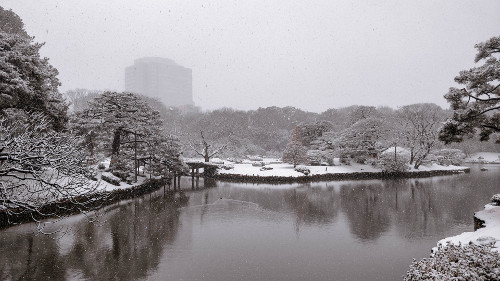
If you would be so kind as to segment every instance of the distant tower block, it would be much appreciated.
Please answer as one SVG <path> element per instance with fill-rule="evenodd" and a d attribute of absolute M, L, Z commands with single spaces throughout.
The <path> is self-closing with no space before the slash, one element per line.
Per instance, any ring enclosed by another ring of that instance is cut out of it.
<path fill-rule="evenodd" d="M 194 105 L 192 94 L 192 70 L 176 64 L 174 61 L 166 58 L 152 57 L 146 57 L 135 60 L 132 66 L 126 67 L 125 72 L 125 91 L 141 94 L 150 97 L 158 99 L 167 106 L 173 106 Z"/>

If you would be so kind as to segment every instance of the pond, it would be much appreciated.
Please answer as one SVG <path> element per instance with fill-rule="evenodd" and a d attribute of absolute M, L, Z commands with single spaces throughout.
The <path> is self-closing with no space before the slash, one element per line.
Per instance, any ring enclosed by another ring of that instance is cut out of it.
<path fill-rule="evenodd" d="M 56 224 L 64 234 L 60 239 L 34 233 L 34 224 L 19 225 L 0 231 L 0 280 L 30 279 L 35 280 L 305 280 L 401 280 L 413 258 L 421 259 L 429 256 L 431 248 L 442 238 L 473 230 L 473 213 L 482 209 L 494 193 L 500 193 L 500 166 L 488 165 L 488 171 L 480 171 L 478 166 L 472 166 L 470 174 L 429 178 L 409 179 L 324 182 L 304 184 L 272 185 L 201 181 L 193 191 L 188 178 L 180 182 L 184 190 L 181 198 L 160 191 L 132 200 L 125 201 L 105 208 L 98 222 L 90 223 L 82 215 L 70 217 Z"/>

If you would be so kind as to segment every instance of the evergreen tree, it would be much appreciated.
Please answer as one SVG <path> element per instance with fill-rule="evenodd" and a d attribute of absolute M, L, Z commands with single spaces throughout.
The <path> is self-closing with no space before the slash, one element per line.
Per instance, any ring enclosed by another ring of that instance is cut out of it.
<path fill-rule="evenodd" d="M 14 108 L 22 110 L 26 112 L 40 112 L 47 116 L 53 129 L 60 131 L 64 128 L 67 121 L 67 111 L 68 107 L 58 89 L 60 83 L 57 78 L 58 72 L 55 68 L 50 65 L 48 58 L 41 58 L 39 52 L 43 44 L 33 42 L 33 38 L 29 37 L 24 30 L 22 21 L 15 13 L 0 8 L 0 114 L 8 119 L 5 109 Z"/>
<path fill-rule="evenodd" d="M 454 142 L 461 142 L 464 136 L 473 135 L 476 127 L 480 129 L 481 140 L 488 140 L 491 134 L 500 132 L 500 36 L 493 37 L 486 41 L 475 45 L 477 52 L 475 59 L 476 63 L 483 61 L 483 65 L 471 68 L 470 70 L 461 71 L 454 81 L 465 86 L 461 89 L 452 87 L 445 96 L 454 111 L 453 117 L 446 122 L 440 133 L 439 138 L 447 143 Z"/>
<path fill-rule="evenodd" d="M 343 130 L 340 134 L 333 142 L 341 149 L 341 157 L 350 156 L 360 163 L 365 163 L 370 158 L 375 159 L 381 151 L 388 147 L 384 139 L 388 136 L 386 125 L 380 118 L 366 118 L 358 121 L 347 129 Z"/>
<path fill-rule="evenodd" d="M 295 168 L 298 164 L 307 162 L 307 149 L 304 147 L 300 130 L 298 126 L 296 126 L 293 131 L 289 142 L 284 150 L 282 160 L 285 162 L 293 164 Z"/>

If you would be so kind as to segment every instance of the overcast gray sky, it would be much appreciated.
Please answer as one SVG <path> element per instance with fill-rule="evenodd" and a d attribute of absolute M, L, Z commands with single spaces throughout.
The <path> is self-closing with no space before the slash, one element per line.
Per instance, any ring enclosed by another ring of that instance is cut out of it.
<path fill-rule="evenodd" d="M 17 13 L 24 21 L 26 30 L 38 42 L 47 42 L 41 51 L 60 72 L 61 91 L 77 88 L 124 90 L 124 68 L 140 57 L 157 56 L 169 58 L 193 70 L 193 93 L 195 103 L 205 109 L 213 109 L 226 106 L 245 110 L 269 106 L 292 106 L 316 112 L 352 105 L 387 105 L 392 107 L 421 102 L 432 102 L 448 107 L 443 97 L 459 71 L 472 66 L 475 53 L 474 44 L 500 34 L 500 1 L 425 0 L 421 1 L 382 0 L 372 1 L 337 1 L 329 0 L 293 1 L 251 0 L 234 1 L 94 0 L 77 1 L 63 0 L 0 0 L 0 5 Z"/>

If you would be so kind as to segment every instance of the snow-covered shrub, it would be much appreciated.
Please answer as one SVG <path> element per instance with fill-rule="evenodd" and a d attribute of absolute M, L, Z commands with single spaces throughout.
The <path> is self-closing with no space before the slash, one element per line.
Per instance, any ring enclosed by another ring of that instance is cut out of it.
<path fill-rule="evenodd" d="M 328 165 L 331 166 L 335 166 L 334 159 L 333 157 L 329 158 L 327 160 Z"/>
<path fill-rule="evenodd" d="M 214 158 L 210 159 L 210 162 L 214 164 L 224 164 L 224 161 L 222 159 L 218 158 Z"/>
<path fill-rule="evenodd" d="M 406 155 L 398 154 L 396 158 L 396 160 L 393 154 L 387 153 L 383 153 L 385 154 L 380 155 L 377 165 L 380 168 L 385 172 L 404 172 L 409 170 L 408 164 L 409 162 L 409 157 Z"/>
<path fill-rule="evenodd" d="M 310 171 L 307 167 L 302 165 L 299 165 L 295 167 L 295 171 L 302 173 L 305 175 L 307 175 L 311 172 Z"/>
<path fill-rule="evenodd" d="M 500 206 L 500 194 L 495 194 L 491 199 L 491 201 L 497 205 L 498 206 Z"/>
<path fill-rule="evenodd" d="M 491 252 L 492 244 L 482 245 L 478 245 L 472 244 L 463 246 L 459 245 L 449 244 L 445 246 L 439 245 L 438 250 L 429 258 L 425 258 L 419 261 L 414 259 L 409 269 L 404 277 L 404 280 L 464 280 L 500 280 L 500 254 L 497 252 Z"/>
<path fill-rule="evenodd" d="M 321 163 L 326 163 L 334 161 L 333 160 L 333 156 L 332 151 L 312 150 L 308 150 L 306 154 L 307 156 L 307 161 L 310 165 L 319 166 L 323 164 Z"/>
<path fill-rule="evenodd" d="M 261 161 L 259 162 L 254 162 L 253 161 L 252 166 L 256 167 L 260 167 L 265 166 L 265 163 Z"/>
<path fill-rule="evenodd" d="M 221 168 L 225 170 L 230 170 L 234 169 L 234 165 L 232 164 L 223 164 L 225 165 L 221 165 Z"/>
<path fill-rule="evenodd" d="M 121 170 L 116 170 L 112 171 L 112 174 L 116 177 L 122 180 L 123 181 L 127 181 L 127 177 L 128 179 L 130 175 L 128 172 Z"/>
<path fill-rule="evenodd" d="M 258 155 L 248 155 L 247 158 L 252 161 L 263 161 L 263 157 Z"/>
<path fill-rule="evenodd" d="M 110 165 L 110 170 L 113 175 L 119 178 L 123 181 L 127 181 L 126 180 L 129 176 L 129 171 L 133 171 L 135 169 L 134 168 L 130 162 L 131 161 L 127 161 L 124 156 L 120 156 L 118 157 L 117 157 L 112 165 Z"/>
<path fill-rule="evenodd" d="M 347 155 L 342 155 L 339 160 L 341 164 L 347 165 L 351 165 L 351 161 L 350 157 L 346 156 Z"/>
<path fill-rule="evenodd" d="M 433 153 L 437 158 L 439 164 L 442 165 L 461 165 L 466 156 L 460 149 L 441 149 L 433 152 Z"/>
<path fill-rule="evenodd" d="M 116 186 L 120 186 L 120 182 L 121 182 L 120 178 L 117 177 L 110 173 L 106 173 L 108 172 L 101 174 L 101 179 Z"/>

